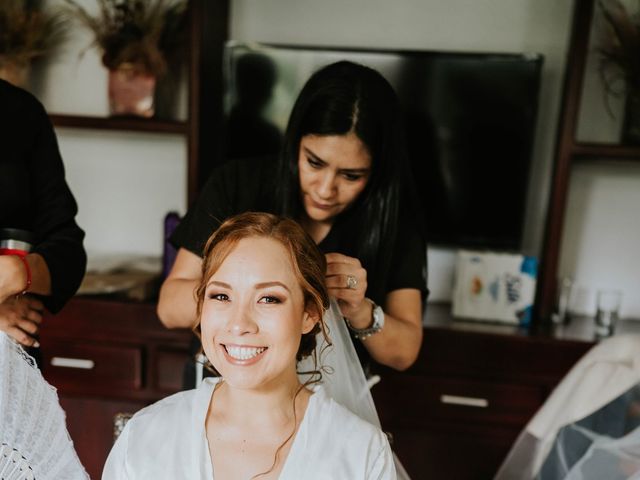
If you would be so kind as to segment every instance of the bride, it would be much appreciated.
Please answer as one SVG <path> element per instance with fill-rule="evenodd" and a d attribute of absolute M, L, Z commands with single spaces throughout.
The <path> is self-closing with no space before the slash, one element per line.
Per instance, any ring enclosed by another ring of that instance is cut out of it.
<path fill-rule="evenodd" d="M 194 330 L 200 334 L 205 354 L 221 377 L 208 377 L 197 389 L 173 395 L 138 412 L 128 423 L 111 451 L 103 473 L 103 480 L 155 478 L 216 479 L 396 479 L 394 460 L 386 437 L 380 429 L 363 420 L 333 400 L 315 376 L 298 377 L 297 363 L 315 353 L 317 333 L 327 335 L 322 316 L 330 304 L 325 282 L 325 259 L 311 238 L 293 221 L 265 213 L 245 213 L 227 220 L 210 238 L 205 248 L 202 280 L 196 292 L 199 323 Z"/>

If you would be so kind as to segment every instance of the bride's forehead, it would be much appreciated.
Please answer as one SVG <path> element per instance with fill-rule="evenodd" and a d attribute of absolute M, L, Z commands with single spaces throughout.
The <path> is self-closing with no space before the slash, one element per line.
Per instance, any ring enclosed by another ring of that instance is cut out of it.
<path fill-rule="evenodd" d="M 268 237 L 248 237 L 239 241 L 229 252 L 221 263 L 217 271 L 237 270 L 261 272 L 262 271 L 279 271 L 285 274 L 294 275 L 294 260 L 290 251 L 283 243 L 278 240 Z"/>

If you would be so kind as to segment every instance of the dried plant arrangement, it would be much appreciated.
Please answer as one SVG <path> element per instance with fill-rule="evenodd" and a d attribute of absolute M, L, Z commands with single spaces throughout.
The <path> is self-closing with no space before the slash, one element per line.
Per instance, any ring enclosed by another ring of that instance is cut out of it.
<path fill-rule="evenodd" d="M 14 83 L 21 84 L 25 83 L 31 61 L 47 54 L 62 43 L 65 37 L 65 30 L 66 22 L 62 12 L 45 11 L 42 7 L 42 2 L 35 0 L 1 0 L 0 5 L 0 69 L 5 77 Z"/>
<path fill-rule="evenodd" d="M 600 58 L 600 71 L 608 93 L 617 94 L 623 93 L 625 88 L 640 88 L 640 14 L 631 15 L 619 0 L 601 0 L 599 4 L 607 29 L 604 37 L 597 50 Z"/>
<path fill-rule="evenodd" d="M 155 115 L 155 95 L 157 79 L 165 75 L 171 66 L 179 63 L 181 48 L 184 44 L 186 31 L 186 0 L 97 0 L 98 10 L 96 15 L 91 14 L 74 0 L 64 0 L 72 16 L 93 33 L 93 42 L 90 46 L 96 46 L 102 53 L 102 63 L 109 71 L 109 105 L 111 115 L 131 115 L 143 117 L 151 117 Z"/>
<path fill-rule="evenodd" d="M 599 72 L 604 85 L 606 98 L 605 102 L 611 114 L 608 97 L 620 97 L 625 98 L 625 114 L 622 137 L 623 143 L 640 143 L 640 8 L 632 15 L 619 0 L 600 0 L 598 4 L 601 11 L 606 29 L 597 49 L 599 57 Z"/>
<path fill-rule="evenodd" d="M 125 64 L 133 65 L 144 73 L 159 77 L 167 71 L 168 61 L 182 43 L 185 27 L 185 18 L 186 2 L 177 0 L 97 0 L 99 12 L 96 16 L 92 15 L 74 0 L 65 0 L 69 7 L 72 15 L 94 34 L 93 46 L 97 46 L 102 51 L 102 63 L 108 70 L 114 70 Z"/>

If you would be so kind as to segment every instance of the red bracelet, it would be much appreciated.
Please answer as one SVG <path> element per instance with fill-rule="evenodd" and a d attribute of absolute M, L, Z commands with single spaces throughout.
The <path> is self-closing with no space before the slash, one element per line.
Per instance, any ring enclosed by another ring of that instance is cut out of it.
<path fill-rule="evenodd" d="M 24 288 L 20 293 L 22 295 L 26 294 L 28 291 L 31 285 L 32 281 L 31 270 L 25 256 L 19 255 L 12 255 L 19 258 L 22 262 L 24 266 L 26 272 L 27 278 L 26 284 Z"/>

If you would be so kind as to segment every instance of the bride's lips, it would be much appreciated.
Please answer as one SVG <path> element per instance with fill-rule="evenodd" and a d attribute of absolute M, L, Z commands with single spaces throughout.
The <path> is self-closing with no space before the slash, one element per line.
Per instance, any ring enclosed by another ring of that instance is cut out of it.
<path fill-rule="evenodd" d="M 231 364 L 236 365 L 245 366 L 254 364 L 261 360 L 268 348 L 263 346 L 259 347 L 255 346 L 230 344 L 221 344 L 225 359 Z"/>

